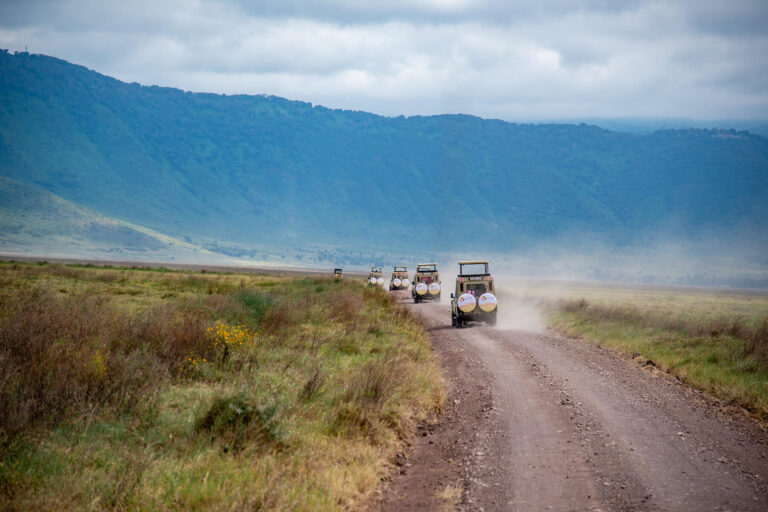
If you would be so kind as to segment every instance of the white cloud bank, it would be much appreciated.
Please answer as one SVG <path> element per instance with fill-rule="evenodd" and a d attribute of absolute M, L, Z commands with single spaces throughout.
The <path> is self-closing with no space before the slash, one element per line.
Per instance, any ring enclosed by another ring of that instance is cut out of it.
<path fill-rule="evenodd" d="M 0 47 L 58 56 L 126 81 L 177 87 L 187 90 L 225 93 L 272 94 L 334 107 L 364 110 L 387 115 L 466 113 L 509 120 L 531 120 L 609 117 L 683 117 L 693 119 L 768 119 L 768 4 L 762 1 L 741 1 L 615 2 L 610 0 L 529 2 L 442 0 L 375 2 L 340 0 L 253 2 L 185 0 L 162 1 L 28 0 L 0 3 Z"/>

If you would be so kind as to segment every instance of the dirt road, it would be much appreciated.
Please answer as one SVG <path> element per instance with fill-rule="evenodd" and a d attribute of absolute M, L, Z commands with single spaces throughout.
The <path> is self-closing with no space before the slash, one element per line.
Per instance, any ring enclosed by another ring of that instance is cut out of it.
<path fill-rule="evenodd" d="M 574 510 L 651 510 L 674 511 L 768 510 L 768 437 L 754 421 L 685 386 L 645 363 L 551 333 L 539 334 L 482 327 L 450 328 L 450 306 L 430 303 L 408 306 L 426 326 L 450 389 L 444 417 L 437 425 L 422 427 L 407 457 L 399 459 L 400 473 L 391 481 L 380 505 L 382 510 L 511 510 L 515 511 Z M 405 292 L 398 293 L 403 301 L 410 302 Z"/>

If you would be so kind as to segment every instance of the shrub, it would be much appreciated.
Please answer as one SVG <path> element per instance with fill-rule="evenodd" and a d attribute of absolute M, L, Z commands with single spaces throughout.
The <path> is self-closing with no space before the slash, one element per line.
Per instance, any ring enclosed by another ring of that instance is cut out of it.
<path fill-rule="evenodd" d="M 330 304 L 330 318 L 335 321 L 343 323 L 347 332 L 354 330 L 357 326 L 357 320 L 363 307 L 363 302 L 359 294 L 346 290 L 339 290 L 329 296 L 328 300 Z"/>
<path fill-rule="evenodd" d="M 38 287 L 27 291 L 21 291 L 13 299 L 3 298 L 0 307 L 5 313 L 0 321 L 0 428 L 10 437 L 37 422 L 48 420 L 54 421 L 69 413 L 76 413 L 107 405 L 120 409 L 132 408 L 152 387 L 179 373 L 189 352 L 210 353 L 213 349 L 206 337 L 207 322 L 200 313 L 180 311 L 166 305 L 127 315 L 113 307 L 108 296 L 83 294 L 63 297 L 48 287 Z"/>
<path fill-rule="evenodd" d="M 586 310 L 589 305 L 589 303 L 583 298 L 579 299 L 575 299 L 563 301 L 561 304 L 561 309 L 566 312 L 572 313 L 579 312 Z"/>
<path fill-rule="evenodd" d="M 270 309 L 266 311 L 261 323 L 265 332 L 274 333 L 289 329 L 300 324 L 309 313 L 309 304 L 305 302 L 286 298 L 282 298 L 273 305 Z"/>
<path fill-rule="evenodd" d="M 217 441 L 221 442 L 223 451 L 239 451 L 246 442 L 263 446 L 281 447 L 284 441 L 282 432 L 277 418 L 278 408 L 275 404 L 256 404 L 244 391 L 230 396 L 216 399 L 206 413 L 195 421 L 195 431 L 208 436 L 211 442 Z"/>
<path fill-rule="evenodd" d="M 235 293 L 233 298 L 243 306 L 247 312 L 248 316 L 255 322 L 260 322 L 266 314 L 274 306 L 274 299 L 269 295 L 257 292 L 249 291 L 245 291 L 243 292 Z"/>
<path fill-rule="evenodd" d="M 320 367 L 316 367 L 309 379 L 305 383 L 300 394 L 300 398 L 304 400 L 309 400 L 313 398 L 319 391 L 322 386 L 323 382 L 322 373 Z"/>
<path fill-rule="evenodd" d="M 344 404 L 339 408 L 334 425 L 335 431 L 349 436 L 364 435 L 377 443 L 383 430 L 382 421 L 399 433 L 401 429 L 392 424 L 390 411 L 387 410 L 387 402 L 396 396 L 400 396 L 405 392 L 403 376 L 411 374 L 406 369 L 407 361 L 401 357 L 390 357 L 382 356 L 362 366 L 350 375 L 347 384 L 346 390 L 343 396 Z"/>
<path fill-rule="evenodd" d="M 747 337 L 746 349 L 748 353 L 753 355 L 764 368 L 768 368 L 768 318 L 766 318 L 756 327 L 748 338 Z"/>

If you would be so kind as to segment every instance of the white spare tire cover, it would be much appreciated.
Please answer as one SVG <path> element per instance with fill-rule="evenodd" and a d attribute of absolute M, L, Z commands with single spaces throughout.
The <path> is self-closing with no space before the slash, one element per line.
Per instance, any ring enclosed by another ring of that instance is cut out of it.
<path fill-rule="evenodd" d="M 385 280 L 381 277 L 380 277 L 376 279 L 376 283 L 380 285 L 383 285 L 384 281 Z"/>
<path fill-rule="evenodd" d="M 407 278 L 406 278 L 402 280 L 402 285 L 404 286 L 408 286 L 410 282 Z"/>
<path fill-rule="evenodd" d="M 478 304 L 481 310 L 486 312 L 490 312 L 494 310 L 497 306 L 497 299 L 494 294 L 489 292 L 482 294 L 478 301 Z"/>
<path fill-rule="evenodd" d="M 428 289 L 430 294 L 435 295 L 439 294 L 441 289 L 439 284 L 435 282 L 429 284 Z"/>
<path fill-rule="evenodd" d="M 400 286 L 401 284 L 401 280 L 398 278 L 394 278 L 393 281 L 393 285 L 396 286 Z"/>
<path fill-rule="evenodd" d="M 474 296 L 470 294 L 467 293 L 460 295 L 457 302 L 457 306 L 459 310 L 465 313 L 472 312 L 475 308 L 476 304 L 476 300 Z"/>
<path fill-rule="evenodd" d="M 415 291 L 417 295 L 424 295 L 427 293 L 428 289 L 428 285 L 422 282 L 419 282 L 415 287 Z"/>

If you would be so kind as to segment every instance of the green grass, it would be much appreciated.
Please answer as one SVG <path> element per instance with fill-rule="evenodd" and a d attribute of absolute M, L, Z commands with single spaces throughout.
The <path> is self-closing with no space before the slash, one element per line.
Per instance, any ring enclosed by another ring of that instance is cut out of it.
<path fill-rule="evenodd" d="M 369 289 L 352 280 L 181 272 L 0 263 L 0 405 L 0 509 L 202 509 L 337 510 L 363 507 L 387 472 L 400 445 L 411 435 L 415 423 L 439 412 L 444 397 L 441 378 L 430 351 L 428 337 L 405 310 L 379 289 Z"/>
<path fill-rule="evenodd" d="M 560 285 L 538 283 L 526 292 L 527 299 L 539 302 L 548 312 L 550 325 L 569 335 L 651 360 L 660 368 L 724 400 L 745 407 L 763 421 L 768 421 L 768 294 L 689 289 L 661 289 L 608 286 Z"/>

